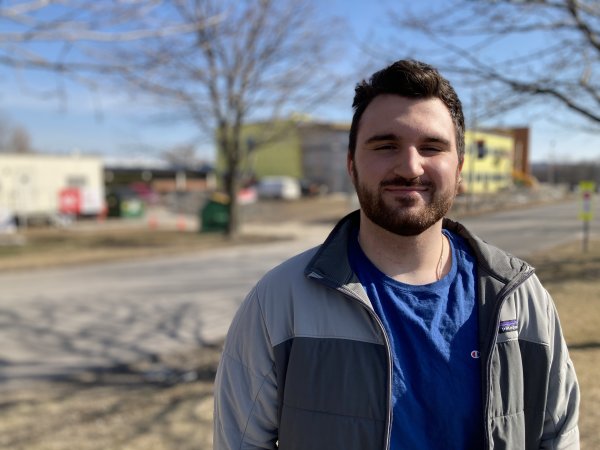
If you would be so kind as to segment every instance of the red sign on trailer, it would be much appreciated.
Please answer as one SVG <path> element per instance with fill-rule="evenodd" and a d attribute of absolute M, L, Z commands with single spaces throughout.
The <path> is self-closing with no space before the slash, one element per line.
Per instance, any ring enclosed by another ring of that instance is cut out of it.
<path fill-rule="evenodd" d="M 61 214 L 74 215 L 79 215 L 81 211 L 81 191 L 77 188 L 64 188 L 59 193 L 59 211 Z"/>

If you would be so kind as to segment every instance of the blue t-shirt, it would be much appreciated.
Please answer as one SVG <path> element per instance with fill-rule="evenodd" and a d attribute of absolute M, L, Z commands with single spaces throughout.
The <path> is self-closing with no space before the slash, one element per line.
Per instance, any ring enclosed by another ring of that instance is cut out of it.
<path fill-rule="evenodd" d="M 452 265 L 450 272 L 439 281 L 425 285 L 409 285 L 395 280 L 381 272 L 366 256 L 359 245 L 356 232 L 349 245 L 350 263 L 366 291 L 390 339 L 393 359 L 393 382 L 392 386 L 393 416 L 391 440 L 391 449 L 437 449 L 441 448 L 468 449 L 482 448 L 483 434 L 480 361 L 479 356 L 477 302 L 475 283 L 475 258 L 466 242 L 456 234 L 443 230 L 451 245 Z"/>

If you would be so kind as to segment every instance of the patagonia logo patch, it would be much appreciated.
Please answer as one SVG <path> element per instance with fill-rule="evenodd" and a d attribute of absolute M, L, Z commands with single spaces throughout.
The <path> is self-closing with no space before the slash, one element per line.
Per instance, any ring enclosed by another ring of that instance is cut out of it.
<path fill-rule="evenodd" d="M 499 333 L 504 333 L 512 331 L 517 331 L 518 327 L 518 323 L 516 319 L 512 319 L 514 320 L 501 321 L 499 325 Z"/>

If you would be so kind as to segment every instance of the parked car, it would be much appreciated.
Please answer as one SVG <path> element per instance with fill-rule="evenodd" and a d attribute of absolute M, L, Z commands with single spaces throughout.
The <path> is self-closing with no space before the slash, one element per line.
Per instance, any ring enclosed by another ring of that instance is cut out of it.
<path fill-rule="evenodd" d="M 328 186 L 326 184 L 318 182 L 313 180 L 304 179 L 300 180 L 300 184 L 302 196 L 313 197 L 315 196 L 327 194 L 328 190 Z"/>
<path fill-rule="evenodd" d="M 275 199 L 294 200 L 301 197 L 301 190 L 300 183 L 295 178 L 284 176 L 268 176 L 260 180 L 257 187 L 257 191 L 259 198 L 268 199 Z"/>

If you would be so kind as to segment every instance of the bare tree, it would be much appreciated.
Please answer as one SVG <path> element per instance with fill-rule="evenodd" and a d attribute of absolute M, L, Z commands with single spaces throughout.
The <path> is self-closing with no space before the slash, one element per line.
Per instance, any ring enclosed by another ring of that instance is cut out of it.
<path fill-rule="evenodd" d="M 481 118 L 490 117 L 532 102 L 543 102 L 547 116 L 553 115 L 557 106 L 565 107 L 586 123 L 597 128 L 600 124 L 600 5 L 597 0 L 452 0 L 443 3 L 440 10 L 433 12 L 423 9 L 417 11 L 406 3 L 396 6 L 390 15 L 394 26 L 413 34 L 412 42 L 419 42 L 416 48 L 400 47 L 414 55 L 424 55 L 446 73 L 458 75 L 469 85 L 481 85 L 485 88 L 478 90 L 477 116 Z"/>
<path fill-rule="evenodd" d="M 224 188 L 230 199 L 230 217 L 228 234 L 231 238 L 238 232 L 239 222 L 236 196 L 240 185 L 240 165 L 249 149 L 241 137 L 244 124 L 251 120 L 270 120 L 289 114 L 293 109 L 305 111 L 323 99 L 325 94 L 333 92 L 335 78 L 326 69 L 333 58 L 332 47 L 337 26 L 319 21 L 310 0 L 182 0 L 171 2 L 172 14 L 176 14 L 181 22 L 201 24 L 193 36 L 179 34 L 156 39 L 143 45 L 122 47 L 120 52 L 104 56 L 124 68 L 123 78 L 142 92 L 160 99 L 162 107 L 192 121 L 200 130 L 215 140 L 218 156 L 224 162 L 225 170 L 223 177 Z M 221 19 L 206 27 L 207 19 L 215 17 Z"/>
<path fill-rule="evenodd" d="M 183 22 L 171 12 L 171 4 L 176 0 L 113 0 L 107 1 L 85 0 L 0 0 L 0 65 L 12 70 L 22 90 L 27 94 L 67 103 L 69 86 L 68 81 L 84 85 L 94 93 L 103 84 L 101 79 L 122 69 L 111 65 L 113 60 L 97 58 L 101 50 L 109 54 L 118 46 L 132 44 L 179 34 L 195 33 L 201 24 L 189 21 Z M 50 77 L 41 85 L 28 79 L 31 72 L 42 72 L 57 76 Z M 209 24 L 220 19 L 212 17 L 203 19 Z"/>
<path fill-rule="evenodd" d="M 241 139 L 242 128 L 249 119 L 269 120 L 287 115 L 294 109 L 304 112 L 334 91 L 335 80 L 326 69 L 333 58 L 334 37 L 342 35 L 336 25 L 318 20 L 312 0 L 139 0 L 99 2 L 93 0 L 31 1 L 0 1 L 0 25 L 7 24 L 0 32 L 0 63 L 15 68 L 49 70 L 73 77 L 94 87 L 100 82 L 97 73 L 103 73 L 102 81 L 117 81 L 110 87 L 124 89 L 123 84 L 160 100 L 160 107 L 172 113 L 169 117 L 190 120 L 206 135 L 215 140 L 218 153 L 225 163 L 224 186 L 230 198 L 230 222 L 228 235 L 236 235 L 239 223 L 236 196 L 239 185 L 239 170 L 247 145 Z M 50 55 L 36 45 L 41 42 L 51 42 L 55 51 Z M 64 96 L 63 88 L 59 81 L 56 92 Z"/>
<path fill-rule="evenodd" d="M 107 67 L 104 61 L 95 61 L 89 58 L 89 53 L 98 46 L 140 41 L 196 31 L 199 25 L 195 22 L 181 22 L 169 14 L 169 5 L 173 2 L 166 0 L 134 0 L 122 1 L 116 0 L 101 2 L 90 0 L 5 0 L 0 2 L 0 64 L 16 68 L 30 69 L 35 68 L 63 72 L 77 73 L 88 69 L 93 71 Z M 209 23 L 219 18 L 203 18 Z"/>
<path fill-rule="evenodd" d="M 0 153 L 5 152 L 28 153 L 33 152 L 30 135 L 27 129 L 19 125 L 12 125 L 9 120 L 0 115 Z"/>
<path fill-rule="evenodd" d="M 5 117 L 0 115 L 0 152 L 8 152 L 8 145 L 10 133 L 10 127 L 8 122 Z"/>
<path fill-rule="evenodd" d="M 17 153 L 29 153 L 33 152 L 31 144 L 31 139 L 28 131 L 24 128 L 20 126 L 16 126 L 12 131 L 9 145 L 9 149 Z"/>
<path fill-rule="evenodd" d="M 187 167 L 192 168 L 196 167 L 199 162 L 197 158 L 195 145 L 190 144 L 179 144 L 162 152 L 162 158 L 168 162 L 171 166 L 178 167 Z"/>

